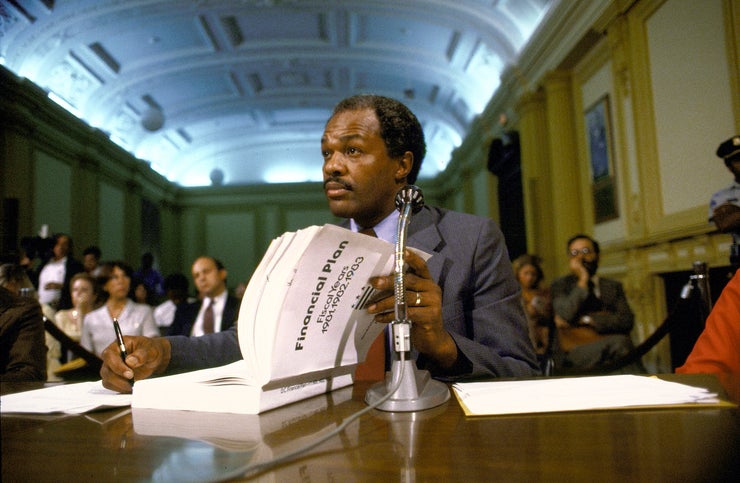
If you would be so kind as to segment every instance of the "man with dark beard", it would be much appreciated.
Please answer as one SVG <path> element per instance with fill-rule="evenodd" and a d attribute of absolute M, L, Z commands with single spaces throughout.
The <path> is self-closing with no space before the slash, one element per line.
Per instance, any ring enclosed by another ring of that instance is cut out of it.
<path fill-rule="evenodd" d="M 599 371 L 599 367 L 614 361 L 629 353 L 634 347 L 630 337 L 630 332 L 634 324 L 634 315 L 628 303 L 621 282 L 597 275 L 600 248 L 598 242 L 583 234 L 576 234 L 567 242 L 570 274 L 556 279 L 551 285 L 553 307 L 558 335 L 558 350 L 555 358 L 556 372 L 572 374 Z M 646 371 L 638 361 L 615 371 L 621 373 L 641 373 Z"/>

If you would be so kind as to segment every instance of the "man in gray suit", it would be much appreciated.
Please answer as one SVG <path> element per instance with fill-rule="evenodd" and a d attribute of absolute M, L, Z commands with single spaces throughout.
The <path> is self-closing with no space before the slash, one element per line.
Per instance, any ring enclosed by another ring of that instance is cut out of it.
<path fill-rule="evenodd" d="M 418 353 L 417 364 L 438 378 L 453 379 L 480 377 L 534 376 L 539 372 L 520 301 L 518 285 L 514 278 L 502 233 L 492 220 L 426 206 L 410 220 L 407 244 L 433 255 L 427 262 L 410 252 L 405 259 L 410 271 L 406 279 L 408 316 L 412 321 L 412 345 Z M 372 228 L 379 238 L 392 241 L 398 216 L 395 206 L 395 196 L 399 189 L 416 180 L 426 150 L 422 128 L 416 117 L 400 102 L 380 96 L 364 95 L 347 98 L 338 104 L 326 125 L 321 144 L 325 193 L 332 213 L 348 220 L 344 225 L 357 232 Z M 101 376 L 106 387 L 124 392 L 131 391 L 130 378 L 141 379 L 151 375 L 204 368 L 233 362 L 241 357 L 235 329 L 217 334 L 194 338 L 159 338 L 125 337 L 128 355 L 124 366 L 115 343 L 105 350 Z M 367 308 L 380 323 L 393 320 L 394 299 L 392 294 Z M 394 278 L 389 275 L 371 280 L 376 289 L 391 290 Z"/>
<path fill-rule="evenodd" d="M 630 336 L 634 323 L 634 315 L 629 305 L 620 282 L 597 275 L 600 250 L 598 242 L 584 234 L 576 234 L 567 242 L 570 274 L 554 280 L 551 285 L 552 300 L 558 334 L 558 348 L 555 359 L 556 371 L 560 373 L 578 373 L 591 371 L 613 362 L 626 355 L 634 348 Z M 639 361 L 617 369 L 621 373 L 640 373 L 646 371 Z"/>

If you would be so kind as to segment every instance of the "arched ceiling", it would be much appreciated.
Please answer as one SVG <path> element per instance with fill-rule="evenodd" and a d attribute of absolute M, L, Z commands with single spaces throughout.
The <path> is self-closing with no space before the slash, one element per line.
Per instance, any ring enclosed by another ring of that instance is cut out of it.
<path fill-rule="evenodd" d="M 429 151 L 420 176 L 433 177 L 447 165 L 452 150 L 461 143 L 474 117 L 481 112 L 497 88 L 502 70 L 516 61 L 528 38 L 558 0 L 165 0 L 1 0 L 0 5 L 0 60 L 7 68 L 39 85 L 54 99 L 173 182 L 182 186 L 225 185 L 313 181 L 321 179 L 320 135 L 334 104 L 350 94 L 372 92 L 401 99 L 416 113 L 424 127 Z"/>

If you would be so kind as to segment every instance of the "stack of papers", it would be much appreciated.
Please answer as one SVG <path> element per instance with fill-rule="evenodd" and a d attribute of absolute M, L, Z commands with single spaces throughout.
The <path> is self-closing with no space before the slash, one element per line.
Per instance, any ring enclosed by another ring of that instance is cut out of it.
<path fill-rule="evenodd" d="M 654 377 L 627 375 L 542 379 L 522 381 L 502 381 L 457 383 L 453 385 L 453 389 L 466 415 L 500 415 L 573 411 L 656 407 L 674 407 L 680 405 L 731 405 L 720 400 L 717 394 L 705 389 L 662 380 Z"/>
<path fill-rule="evenodd" d="M 58 385 L 35 390 L 0 396 L 0 410 L 3 414 L 10 413 L 27 413 L 48 414 L 55 413 L 80 414 L 99 409 L 130 406 L 132 394 L 121 394 L 104 388 L 101 381 Z"/>

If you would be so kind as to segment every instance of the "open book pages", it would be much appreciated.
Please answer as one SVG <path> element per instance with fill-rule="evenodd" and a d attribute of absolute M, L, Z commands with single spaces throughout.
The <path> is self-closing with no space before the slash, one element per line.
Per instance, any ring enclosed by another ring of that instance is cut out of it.
<path fill-rule="evenodd" d="M 629 375 L 537 379 L 521 381 L 500 381 L 457 383 L 453 385 L 454 392 L 467 416 L 503 415 L 613 409 L 652 408 L 692 405 L 699 407 L 730 404 L 720 400 L 717 394 L 706 389 L 663 380 L 654 377 Z"/>
<path fill-rule="evenodd" d="M 376 323 L 365 307 L 380 296 L 368 283 L 372 276 L 390 274 L 393 269 L 395 248 L 392 244 L 333 225 L 322 225 L 286 233 L 272 242 L 250 280 L 242 300 L 238 322 L 238 339 L 243 360 L 221 367 L 139 381 L 134 385 L 132 406 L 138 408 L 173 409 L 250 414 L 256 414 L 296 401 L 352 384 L 352 374 L 357 364 L 364 360 L 371 344 L 384 329 L 384 325 Z M 430 255 L 419 253 L 424 259 Z"/>
<path fill-rule="evenodd" d="M 364 359 L 370 345 L 384 328 L 383 324 L 376 324 L 364 308 L 377 295 L 367 282 L 371 276 L 391 273 L 393 267 L 394 245 L 333 225 L 322 225 L 287 233 L 273 241 L 249 282 L 240 310 L 238 326 L 240 349 L 249 368 L 245 376 L 260 386 L 272 381 L 340 367 L 353 366 Z"/>

